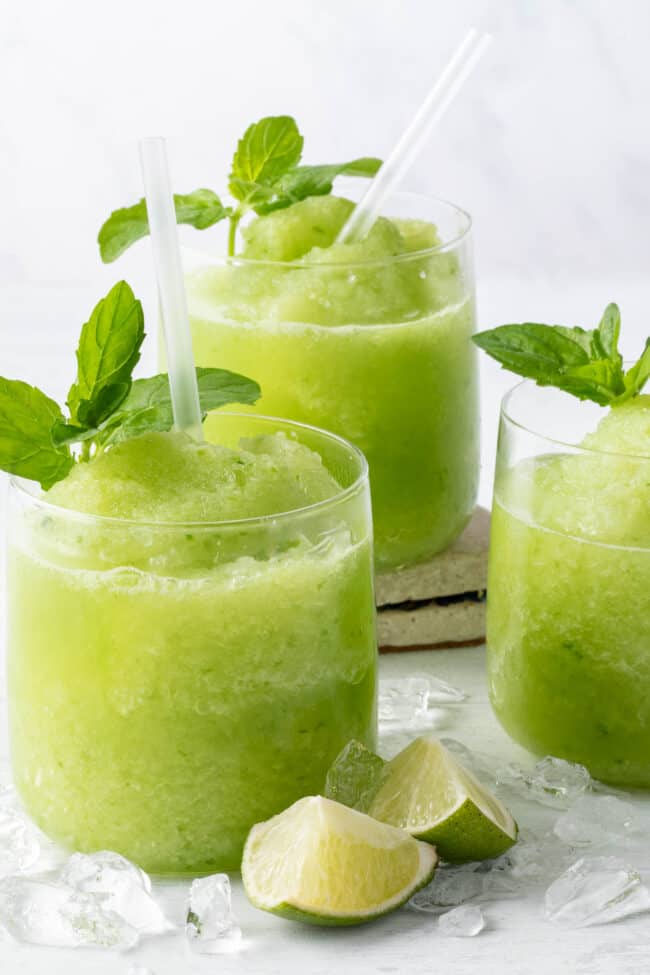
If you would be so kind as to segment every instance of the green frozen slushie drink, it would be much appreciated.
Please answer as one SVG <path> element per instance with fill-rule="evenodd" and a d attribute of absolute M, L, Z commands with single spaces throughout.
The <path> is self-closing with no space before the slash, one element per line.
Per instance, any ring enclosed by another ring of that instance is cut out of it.
<path fill-rule="evenodd" d="M 465 526 L 475 500 L 478 472 L 477 366 L 470 337 L 474 327 L 473 281 L 468 252 L 468 219 L 446 203 L 397 195 L 391 206 L 431 217 L 434 222 L 410 218 L 378 219 L 367 238 L 356 244 L 336 244 L 335 239 L 354 206 L 347 198 L 313 197 L 255 220 L 245 229 L 241 258 L 221 261 L 190 255 L 187 287 L 195 357 L 201 365 L 220 364 L 258 377 L 264 393 L 255 409 L 315 424 L 352 440 L 369 459 L 378 569 L 389 569 L 427 559 L 449 545 Z M 448 228 L 445 237 L 434 223 Z"/>
<path fill-rule="evenodd" d="M 12 754 L 16 784 L 32 816 L 43 830 L 70 848 L 86 850 L 113 848 L 156 873 L 187 873 L 238 868 L 244 838 L 252 824 L 280 811 L 300 796 L 318 791 L 334 755 L 352 736 L 373 743 L 375 712 L 375 647 L 367 498 L 363 486 L 347 492 L 323 465 L 319 455 L 284 431 L 259 436 L 273 421 L 258 420 L 257 435 L 235 449 L 191 442 L 184 434 L 150 434 L 123 444 L 74 471 L 42 500 L 13 488 L 9 558 L 9 690 Z M 243 423 L 224 415 L 214 425 L 228 428 Z"/>
<path fill-rule="evenodd" d="M 158 874 L 193 874 L 238 868 L 244 840 L 252 824 L 272 816 L 300 797 L 318 791 L 334 756 L 352 736 L 372 745 L 376 732 L 376 657 L 370 504 L 366 463 L 357 449 L 331 434 L 281 420 L 231 413 L 208 413 L 202 443 L 172 430 L 168 384 L 165 376 L 123 383 L 131 392 L 115 390 L 113 367 L 100 395 L 97 381 L 88 395 L 81 384 L 90 373 L 97 336 L 104 344 L 103 362 L 128 348 L 129 334 L 110 344 L 98 329 L 91 344 L 80 342 L 80 379 L 69 395 L 70 419 L 40 391 L 19 382 L 0 380 L 5 399 L 13 397 L 19 419 L 28 401 L 35 424 L 21 427 L 33 438 L 36 422 L 43 422 L 40 456 L 24 448 L 20 459 L 0 458 L 17 477 L 10 488 L 8 564 L 8 698 L 14 780 L 29 812 L 42 830 L 72 850 L 113 849 Z M 198 374 L 202 404 L 217 396 L 249 401 L 260 392 L 249 379 L 215 370 Z M 113 323 L 133 319 L 139 306 L 131 294 L 126 312 L 123 286 Z M 107 300 L 93 315 L 104 325 L 112 310 Z M 76 439 L 81 448 L 71 452 L 65 444 Z"/>
<path fill-rule="evenodd" d="M 594 777 L 623 786 L 650 787 L 650 625 L 647 612 L 650 587 L 650 396 L 640 394 L 650 373 L 650 340 L 637 363 L 625 370 L 618 348 L 620 317 L 617 306 L 610 304 L 596 330 L 536 324 L 507 325 L 476 336 L 476 341 L 502 363 L 537 380 L 544 390 L 527 381 L 514 388 L 502 401 L 489 558 L 487 628 L 489 693 L 496 715 L 513 738 L 538 755 L 548 754 L 586 765 Z"/>
<path fill-rule="evenodd" d="M 340 244 L 337 238 L 367 185 L 362 180 L 376 175 L 381 160 L 366 157 L 336 164 L 302 165 L 303 138 L 291 116 L 266 117 L 248 127 L 234 152 L 226 197 L 204 188 L 176 196 L 176 220 L 202 231 L 218 223 L 228 234 L 209 233 L 186 254 L 186 281 L 195 359 L 200 366 L 220 366 L 257 377 L 263 390 L 254 411 L 296 420 L 332 431 L 356 444 L 369 460 L 377 569 L 388 570 L 430 559 L 457 538 L 471 515 L 477 491 L 479 456 L 477 365 L 471 339 L 475 316 L 469 216 L 457 207 L 431 198 L 405 193 L 388 195 L 381 214 L 363 239 Z M 113 212 L 100 230 L 98 240 L 103 261 L 113 261 L 149 230 L 144 201 Z"/>
<path fill-rule="evenodd" d="M 617 784 L 642 787 L 650 786 L 650 625 L 647 612 L 650 583 L 650 397 L 644 396 L 610 413 L 594 433 L 583 440 L 584 450 L 562 455 L 543 455 L 500 471 L 495 490 L 488 589 L 488 665 L 490 696 L 499 719 L 515 738 L 535 752 L 563 757 L 586 765 L 595 777 Z"/>

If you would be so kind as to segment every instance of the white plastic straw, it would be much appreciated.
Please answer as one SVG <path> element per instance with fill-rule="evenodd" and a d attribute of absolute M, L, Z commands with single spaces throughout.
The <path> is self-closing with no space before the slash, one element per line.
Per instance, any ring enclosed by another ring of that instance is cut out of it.
<path fill-rule="evenodd" d="M 492 35 L 472 28 L 458 47 L 392 151 L 381 167 L 339 234 L 336 242 L 347 243 L 364 238 L 379 215 L 384 202 L 416 158 L 434 127 L 441 119 L 491 43 Z"/>
<path fill-rule="evenodd" d="M 141 139 L 140 152 L 149 225 L 166 348 L 170 388 L 175 427 L 198 440 L 203 440 L 200 404 L 192 346 L 173 198 L 170 182 L 165 139 L 158 137 Z"/>

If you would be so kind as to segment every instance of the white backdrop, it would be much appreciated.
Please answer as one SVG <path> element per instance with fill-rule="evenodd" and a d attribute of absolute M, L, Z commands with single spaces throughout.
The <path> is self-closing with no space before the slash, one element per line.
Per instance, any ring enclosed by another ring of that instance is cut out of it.
<path fill-rule="evenodd" d="M 120 275 L 146 290 L 150 284 L 149 252 L 143 243 L 115 267 L 101 267 L 95 245 L 96 230 L 111 209 L 141 195 L 135 139 L 144 133 L 173 135 L 172 159 L 177 188 L 223 187 L 234 143 L 249 121 L 267 113 L 293 113 L 306 134 L 306 162 L 325 162 L 365 154 L 385 155 L 447 56 L 471 22 L 492 29 L 496 43 L 406 181 L 408 186 L 459 202 L 474 215 L 481 326 L 523 318 L 591 325 L 608 299 L 618 299 L 624 312 L 624 350 L 634 354 L 648 331 L 646 309 L 650 295 L 650 127 L 646 113 L 650 98 L 650 2 L 639 0 L 333 0 L 116 0 L 106 3 L 71 0 L 0 0 L 0 89 L 3 93 L 0 120 L 0 373 L 43 383 L 55 394 L 67 387 L 71 365 L 65 370 L 80 325 L 96 298 Z M 482 496 L 488 497 L 498 395 L 511 381 L 491 363 L 484 367 L 485 482 Z M 36 343 L 48 349 L 48 358 L 35 361 L 31 352 Z"/>

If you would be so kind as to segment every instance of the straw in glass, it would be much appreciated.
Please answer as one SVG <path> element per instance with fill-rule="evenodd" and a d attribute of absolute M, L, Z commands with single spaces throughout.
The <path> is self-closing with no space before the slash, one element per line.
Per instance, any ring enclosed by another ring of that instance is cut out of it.
<path fill-rule="evenodd" d="M 147 210 L 167 356 L 169 380 L 175 428 L 187 433 L 197 440 L 203 439 L 200 405 L 182 269 L 173 196 L 171 189 L 165 139 L 158 137 L 141 139 L 140 152 Z"/>
<path fill-rule="evenodd" d="M 492 35 L 471 28 L 436 81 L 422 104 L 390 154 L 381 167 L 339 234 L 336 243 L 349 243 L 365 237 L 378 217 L 385 200 L 405 174 L 419 153 L 434 127 L 441 119 L 491 43 Z"/>

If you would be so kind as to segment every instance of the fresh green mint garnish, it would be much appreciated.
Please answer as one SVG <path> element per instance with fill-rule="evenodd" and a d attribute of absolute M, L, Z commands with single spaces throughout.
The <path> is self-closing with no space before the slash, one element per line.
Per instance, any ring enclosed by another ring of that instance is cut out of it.
<path fill-rule="evenodd" d="M 45 490 L 67 475 L 73 463 L 69 450 L 55 443 L 52 437 L 52 430 L 59 423 L 65 421 L 58 405 L 37 388 L 20 381 L 0 378 L 0 467 L 10 473 L 39 481 Z"/>
<path fill-rule="evenodd" d="M 141 199 L 138 203 L 130 207 L 116 210 L 100 229 L 98 240 L 102 259 L 106 264 L 114 261 L 134 242 L 149 234 L 149 227 L 145 200 Z M 187 195 L 175 195 L 174 199 L 177 222 L 195 227 L 197 229 L 204 229 L 215 224 L 231 213 L 230 209 L 223 206 L 218 196 L 209 189 L 199 189 Z"/>
<path fill-rule="evenodd" d="M 140 357 L 140 348 L 145 336 L 142 306 L 127 283 L 121 280 L 96 306 L 82 330 L 77 351 L 77 376 L 67 396 L 68 415 L 42 391 L 21 381 L 0 378 L 0 469 L 40 483 L 45 491 L 69 473 L 75 462 L 85 461 L 111 445 L 149 431 L 169 431 L 173 425 L 173 413 L 168 378 L 166 373 L 133 381 L 132 372 Z M 209 411 L 231 403 L 254 404 L 260 396 L 259 384 L 243 376 L 217 368 L 196 368 L 200 402 L 204 416 Z M 70 444 L 79 444 L 80 448 L 73 453 Z"/>
<path fill-rule="evenodd" d="M 83 326 L 76 355 L 78 368 L 77 377 L 69 391 L 67 399 L 71 422 L 86 427 L 97 427 L 122 403 L 130 389 L 132 372 L 140 357 L 140 348 L 144 338 L 144 317 L 141 305 L 126 282 L 119 282 L 95 307 L 88 322 Z"/>
<path fill-rule="evenodd" d="M 381 164 L 379 160 L 371 157 L 363 157 L 347 163 L 335 164 L 298 166 L 280 179 L 276 185 L 274 198 L 256 205 L 256 213 L 264 215 L 277 209 L 281 209 L 310 196 L 328 195 L 332 191 L 335 178 L 341 175 L 372 178 L 378 170 Z"/>
<path fill-rule="evenodd" d="M 504 368 L 530 379 L 542 386 L 555 386 L 583 400 L 591 400 L 603 406 L 616 406 L 639 394 L 650 375 L 650 337 L 646 341 L 644 351 L 635 365 L 625 372 L 622 357 L 618 350 L 621 322 L 620 311 L 616 304 L 611 303 L 607 307 L 597 328 L 590 330 L 574 327 L 533 323 L 509 324 L 475 334 L 473 340 L 478 346 L 499 362 Z"/>
<path fill-rule="evenodd" d="M 288 116 L 265 117 L 249 126 L 239 142 L 233 158 L 229 182 L 229 190 L 233 197 L 243 203 L 251 206 L 267 200 L 280 178 L 297 166 L 302 154 L 304 140 L 294 119 Z"/>
<path fill-rule="evenodd" d="M 177 222 L 203 230 L 224 219 L 230 220 L 228 254 L 234 256 L 237 230 L 243 217 L 251 211 L 262 216 L 312 196 L 330 194 L 337 176 L 373 177 L 381 165 L 381 160 L 367 156 L 346 163 L 321 165 L 299 165 L 304 141 L 294 119 L 289 116 L 270 116 L 250 125 L 240 140 L 233 157 L 228 187 L 234 202 L 225 206 L 218 195 L 209 189 L 198 189 L 191 193 L 174 197 Z M 146 203 L 142 198 L 136 205 L 114 211 L 99 231 L 98 240 L 102 260 L 106 263 L 114 261 L 132 244 L 149 233 Z"/>

